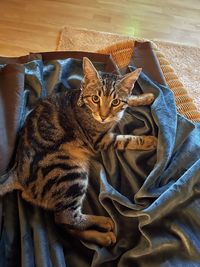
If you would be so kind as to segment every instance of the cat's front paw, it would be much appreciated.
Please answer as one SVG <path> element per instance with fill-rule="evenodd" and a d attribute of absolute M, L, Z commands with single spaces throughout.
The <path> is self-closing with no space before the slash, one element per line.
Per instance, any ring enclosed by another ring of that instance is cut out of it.
<path fill-rule="evenodd" d="M 150 105 L 155 99 L 155 97 L 153 93 L 145 93 L 137 96 L 135 95 L 130 96 L 128 100 L 128 105 L 131 107 L 139 106 Z"/>
<path fill-rule="evenodd" d="M 104 247 L 108 247 L 114 245 L 116 242 L 116 237 L 114 233 L 112 232 L 108 232 L 106 233 L 98 233 L 97 237 L 96 238 L 96 243 L 99 245 Z"/>
<path fill-rule="evenodd" d="M 68 229 L 67 232 L 73 236 L 80 239 L 80 240 L 95 244 L 105 247 L 113 246 L 116 242 L 116 237 L 115 233 L 111 231 L 109 232 L 101 232 L 94 230 L 89 230 L 79 231 L 81 230 Z"/>
<path fill-rule="evenodd" d="M 141 136 L 123 135 L 118 135 L 116 138 L 116 140 L 114 145 L 117 150 L 122 150 L 122 151 L 126 149 L 129 150 L 148 150 L 155 149 L 157 146 L 157 138 L 153 136 Z"/>
<path fill-rule="evenodd" d="M 154 136 L 144 136 L 143 139 L 143 143 L 141 147 L 141 150 L 147 150 L 156 149 L 157 145 L 157 141 L 158 142 L 156 137 Z"/>
<path fill-rule="evenodd" d="M 110 217 L 100 216 L 96 217 L 98 218 L 98 220 L 94 225 L 95 228 L 101 231 L 106 232 L 114 232 L 115 225 L 114 224 L 114 223 Z"/>
<path fill-rule="evenodd" d="M 145 102 L 146 105 L 150 105 L 152 103 L 154 103 L 152 102 L 156 99 L 155 98 L 154 94 L 150 93 L 146 93 L 142 95 L 144 96 L 146 101 Z"/>

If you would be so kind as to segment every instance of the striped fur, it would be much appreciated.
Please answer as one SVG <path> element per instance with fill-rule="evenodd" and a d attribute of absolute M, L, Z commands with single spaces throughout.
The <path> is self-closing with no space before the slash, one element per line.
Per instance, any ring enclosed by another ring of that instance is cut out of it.
<path fill-rule="evenodd" d="M 28 116 L 24 126 L 20 134 L 20 141 L 17 149 L 15 169 L 4 186 L 0 186 L 0 196 L 14 189 L 18 189 L 22 191 L 22 197 L 33 204 L 54 212 L 56 222 L 63 225 L 67 225 L 71 229 L 76 229 L 76 235 L 85 240 L 85 236 L 83 231 L 95 226 L 103 230 L 103 232 L 88 233 L 90 239 L 98 244 L 106 246 L 115 243 L 116 239 L 113 232 L 114 226 L 111 218 L 100 216 L 93 216 L 82 214 L 81 208 L 83 200 L 87 190 L 89 169 L 89 158 L 96 150 L 107 149 L 107 147 L 113 143 L 116 148 L 123 149 L 127 148 L 134 149 L 134 143 L 136 149 L 144 149 L 145 145 L 145 138 L 149 138 L 147 150 L 155 146 L 153 137 L 143 137 L 117 136 L 111 132 L 112 129 L 123 115 L 128 103 L 134 83 L 139 76 L 140 70 L 120 78 L 113 75 L 105 75 L 100 77 L 90 61 L 85 58 L 83 63 L 84 79 L 81 91 L 77 90 L 63 94 L 58 95 L 42 100 Z"/>

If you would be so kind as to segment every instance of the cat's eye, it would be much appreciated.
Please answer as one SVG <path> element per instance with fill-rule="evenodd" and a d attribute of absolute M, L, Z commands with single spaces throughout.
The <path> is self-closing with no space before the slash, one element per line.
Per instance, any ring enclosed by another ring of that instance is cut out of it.
<path fill-rule="evenodd" d="M 118 99 L 114 99 L 112 102 L 113 107 L 114 106 L 118 106 L 119 105 L 121 101 Z"/>
<path fill-rule="evenodd" d="M 100 100 L 99 96 L 95 95 L 92 96 L 92 100 L 94 103 L 98 103 Z"/>

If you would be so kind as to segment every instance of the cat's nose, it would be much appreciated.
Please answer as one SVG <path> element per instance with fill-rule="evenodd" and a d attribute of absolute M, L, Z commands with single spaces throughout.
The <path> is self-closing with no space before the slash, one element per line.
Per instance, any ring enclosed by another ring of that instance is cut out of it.
<path fill-rule="evenodd" d="M 101 116 L 102 121 L 106 120 L 107 116 L 102 116 L 101 114 L 100 118 Z"/>

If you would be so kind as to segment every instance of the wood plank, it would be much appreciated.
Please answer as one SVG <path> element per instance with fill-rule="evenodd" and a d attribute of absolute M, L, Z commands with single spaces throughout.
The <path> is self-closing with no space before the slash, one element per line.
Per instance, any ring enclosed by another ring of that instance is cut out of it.
<path fill-rule="evenodd" d="M 60 29 L 65 26 L 71 26 L 124 34 L 133 35 L 140 38 L 157 39 L 178 42 L 188 44 L 194 46 L 200 46 L 200 0 L 169 0 L 165 1 L 155 0 L 84 0 L 36 0 L 32 1 L 22 0 L 7 0 L 0 2 L 0 55 L 11 56 L 15 56 L 25 54 L 31 51 L 48 51 L 55 50 Z"/>

